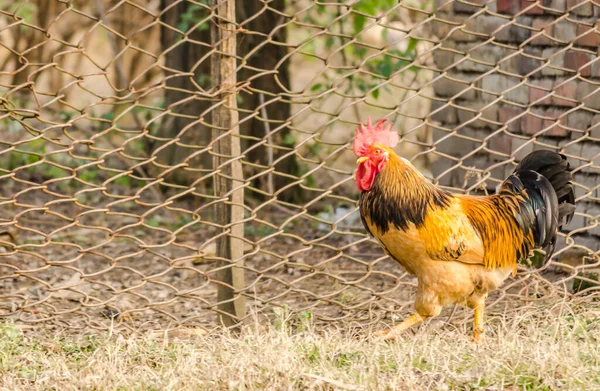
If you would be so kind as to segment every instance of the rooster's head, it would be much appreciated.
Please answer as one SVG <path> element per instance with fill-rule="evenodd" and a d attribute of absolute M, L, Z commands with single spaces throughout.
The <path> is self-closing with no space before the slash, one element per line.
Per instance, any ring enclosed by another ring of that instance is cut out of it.
<path fill-rule="evenodd" d="M 359 165 L 356 175 L 356 181 L 358 189 L 362 191 L 369 191 L 373 185 L 376 176 L 385 166 L 389 159 L 390 153 L 397 144 L 399 140 L 398 134 L 391 130 L 391 125 L 384 126 L 386 120 L 381 120 L 374 127 L 369 117 L 366 126 L 361 123 L 360 128 L 356 130 L 356 136 L 354 142 L 354 153 L 358 158 L 357 162 Z"/>

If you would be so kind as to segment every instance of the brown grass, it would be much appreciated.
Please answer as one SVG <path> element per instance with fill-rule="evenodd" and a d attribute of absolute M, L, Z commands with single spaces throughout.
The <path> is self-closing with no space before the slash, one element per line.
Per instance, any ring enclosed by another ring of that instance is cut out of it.
<path fill-rule="evenodd" d="M 304 323 L 303 328 L 282 327 L 283 318 L 273 325 L 245 329 L 239 338 L 225 332 L 207 335 L 195 330 L 176 331 L 168 335 L 123 336 L 106 334 L 75 337 L 24 332 L 10 322 L 0 325 L 0 390 L 286 390 L 290 389 L 315 390 L 600 390 L 600 327 L 598 306 L 592 303 L 578 306 L 561 303 L 551 308 L 522 310 L 509 319 L 493 318 L 488 322 L 486 342 L 480 347 L 470 343 L 470 325 L 453 329 L 448 326 L 436 327 L 435 323 L 426 324 L 393 343 L 374 342 L 368 339 L 369 331 L 342 331 Z"/>

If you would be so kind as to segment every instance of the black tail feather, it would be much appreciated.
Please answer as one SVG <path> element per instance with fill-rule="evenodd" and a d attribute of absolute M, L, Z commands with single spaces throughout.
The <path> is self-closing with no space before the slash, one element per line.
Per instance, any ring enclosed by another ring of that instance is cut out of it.
<path fill-rule="evenodd" d="M 521 161 L 511 176 L 501 185 L 501 189 L 515 192 L 525 191 L 528 197 L 521 205 L 521 215 L 518 220 L 524 229 L 533 229 L 535 246 L 545 248 L 547 260 L 552 254 L 555 246 L 557 231 L 561 229 L 565 218 L 567 224 L 572 220 L 575 208 L 573 188 L 571 184 L 572 180 L 568 161 L 564 155 L 551 151 L 542 150 L 532 152 Z"/>
<path fill-rule="evenodd" d="M 569 163 L 564 155 L 554 152 L 546 150 L 539 150 L 531 153 L 522 160 L 516 168 L 514 172 L 516 175 L 519 171 L 530 170 L 536 172 L 545 177 L 550 183 L 556 194 L 558 201 L 558 205 L 561 206 L 562 215 L 559 221 L 559 228 L 562 228 L 562 219 L 566 217 L 566 225 L 572 220 L 574 212 L 574 204 L 575 200 Z M 567 204 L 571 206 L 562 207 L 563 204 Z"/>

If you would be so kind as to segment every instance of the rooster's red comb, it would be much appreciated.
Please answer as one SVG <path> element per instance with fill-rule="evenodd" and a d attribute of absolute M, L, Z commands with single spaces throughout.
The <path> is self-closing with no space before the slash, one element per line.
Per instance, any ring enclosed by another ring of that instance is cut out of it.
<path fill-rule="evenodd" d="M 398 144 L 399 138 L 398 134 L 391 130 L 391 123 L 384 127 L 385 119 L 381 120 L 373 127 L 370 117 L 369 116 L 366 127 L 362 122 L 359 129 L 356 130 L 356 136 L 354 142 L 354 152 L 356 156 L 364 156 L 367 152 L 370 146 L 375 143 L 378 143 L 390 148 L 394 148 Z"/>

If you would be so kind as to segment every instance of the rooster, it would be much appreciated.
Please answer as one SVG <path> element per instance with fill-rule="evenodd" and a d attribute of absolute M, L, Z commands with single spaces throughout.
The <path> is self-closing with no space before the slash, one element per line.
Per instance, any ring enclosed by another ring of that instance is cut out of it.
<path fill-rule="evenodd" d="M 452 304 L 466 305 L 474 310 L 473 340 L 478 343 L 483 339 L 483 321 L 485 300 L 489 292 L 495 290 L 512 274 L 516 273 L 518 260 L 527 259 L 535 248 L 545 249 L 545 261 L 551 256 L 555 248 L 556 236 L 565 219 L 567 224 L 572 220 L 575 207 L 571 173 L 565 155 L 543 150 L 532 152 L 520 162 L 514 171 L 498 188 L 495 195 L 481 196 L 452 194 L 437 187 L 423 176 L 409 161 L 397 155 L 393 149 L 400 139 L 383 120 L 374 126 L 369 118 L 366 126 L 361 123 L 354 142 L 354 152 L 357 157 L 356 185 L 361 192 L 359 203 L 360 214 L 364 227 L 374 237 L 385 252 L 419 280 L 415 304 L 416 313 L 392 329 L 378 334 L 385 339 L 393 339 L 400 332 L 430 317 L 438 315 L 444 306 Z"/>

